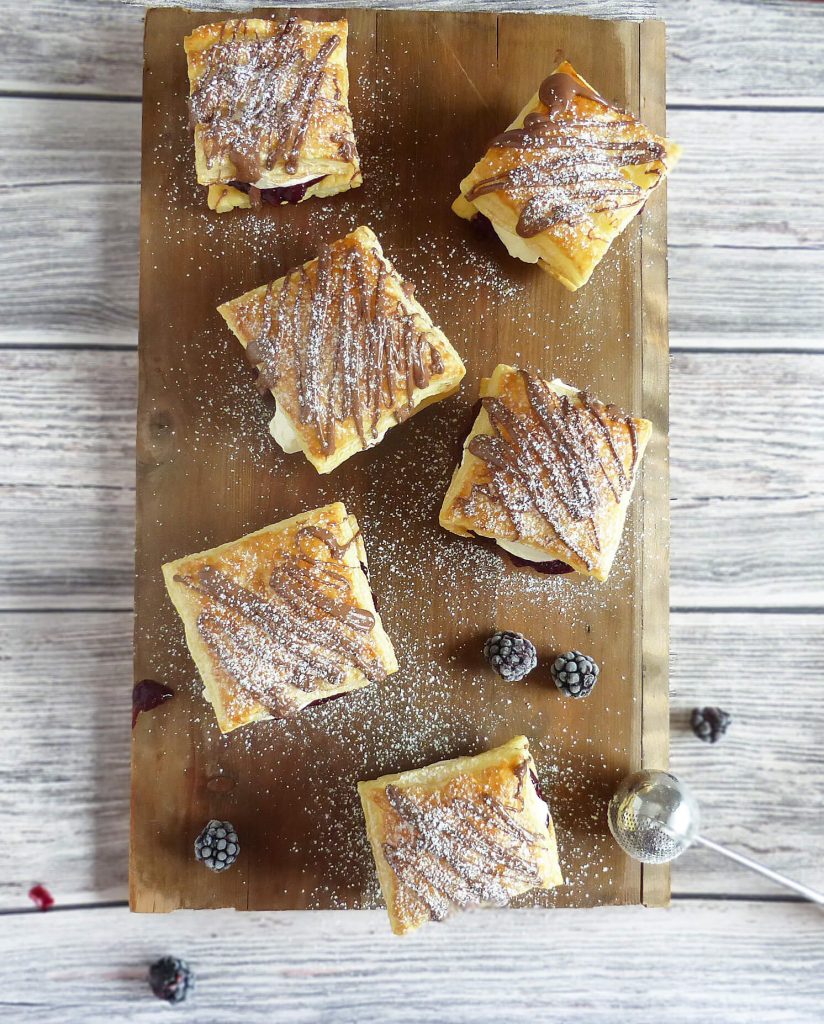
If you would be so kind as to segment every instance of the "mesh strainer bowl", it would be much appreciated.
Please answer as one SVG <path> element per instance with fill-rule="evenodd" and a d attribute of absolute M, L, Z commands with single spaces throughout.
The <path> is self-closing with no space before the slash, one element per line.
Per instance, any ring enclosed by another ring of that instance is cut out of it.
<path fill-rule="evenodd" d="M 824 893 L 786 876 L 746 856 L 698 834 L 699 812 L 697 803 L 688 788 L 672 774 L 659 770 L 644 770 L 631 775 L 625 779 L 609 803 L 608 820 L 610 831 L 623 850 L 633 858 L 645 863 L 658 864 L 673 860 L 694 844 L 710 849 L 820 905 L 824 905 Z"/>
<path fill-rule="evenodd" d="M 685 785 L 672 775 L 663 771 L 646 770 L 631 775 L 624 780 L 609 804 L 608 820 L 610 829 L 617 842 L 633 858 L 646 863 L 662 863 L 670 861 L 681 855 L 691 844 L 698 832 L 699 814 L 698 805 Z"/>

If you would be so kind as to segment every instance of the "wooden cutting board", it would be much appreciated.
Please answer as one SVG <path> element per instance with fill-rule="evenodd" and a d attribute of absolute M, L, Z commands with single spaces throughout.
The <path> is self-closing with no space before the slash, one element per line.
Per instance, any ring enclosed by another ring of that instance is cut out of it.
<path fill-rule="evenodd" d="M 660 188 L 580 292 L 571 294 L 545 274 L 519 262 L 449 211 L 460 180 L 563 56 L 609 98 L 631 110 L 657 131 L 664 132 L 664 32 L 661 23 L 617 23 L 572 17 L 325 9 L 295 12 L 314 19 L 348 16 L 351 102 L 365 178 L 364 187 L 331 199 L 275 209 L 212 214 L 195 180 L 182 38 L 198 24 L 223 18 L 175 10 L 151 10 L 146 20 L 142 181 L 136 581 L 135 679 L 154 678 L 174 688 L 174 699 L 140 717 L 134 730 L 130 894 L 137 912 L 230 906 L 239 909 L 375 906 L 380 898 L 355 787 L 357 780 L 481 750 L 521 733 L 529 736 L 558 830 L 566 887 L 523 900 L 553 907 L 668 902 L 668 871 L 641 867 L 623 856 L 608 834 L 605 811 L 609 795 L 626 772 L 667 763 L 668 485 L 667 456 L 668 381 L 665 192 Z M 387 682 L 305 712 L 294 721 L 264 723 L 220 736 L 160 577 L 161 562 L 224 542 L 338 498 L 360 519 L 382 617 L 402 666 Z M 322 477 L 299 455 L 284 456 L 266 432 L 272 406 L 258 396 L 240 348 L 214 309 L 218 304 L 284 273 L 360 223 L 368 224 L 468 364 L 462 392 L 391 431 L 381 445 Z M 652 420 L 655 427 L 615 568 L 605 585 L 574 577 L 543 577 L 514 568 L 492 549 L 448 534 L 438 527 L 437 511 L 473 416 L 480 378 L 501 361 L 518 363 L 575 384 Z M 496 627 L 522 630 L 539 648 L 539 667 L 521 683 L 505 684 L 483 665 L 482 641 Z M 599 684 L 587 701 L 563 700 L 548 675 L 554 653 L 574 647 L 592 654 L 602 666 Z M 193 839 L 211 817 L 233 821 L 243 850 L 234 869 L 216 877 L 193 860 Z"/>

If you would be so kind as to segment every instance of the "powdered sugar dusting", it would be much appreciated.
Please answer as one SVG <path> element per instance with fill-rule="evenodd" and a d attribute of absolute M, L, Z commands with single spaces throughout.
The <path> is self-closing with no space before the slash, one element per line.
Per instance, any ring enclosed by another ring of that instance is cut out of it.
<path fill-rule="evenodd" d="M 145 285 L 170 299 L 146 344 L 161 365 L 143 412 L 151 427 L 152 474 L 144 482 L 144 544 L 164 561 L 222 543 L 296 513 L 341 499 L 358 518 L 369 558 L 371 585 L 402 668 L 388 679 L 284 721 L 267 721 L 221 737 L 186 647 L 181 627 L 158 585 L 155 611 L 141 616 L 137 633 L 142 675 L 168 680 L 177 692 L 162 719 L 143 715 L 135 733 L 146 764 L 173 750 L 194 816 L 233 820 L 248 853 L 232 870 L 248 885 L 249 905 L 372 906 L 380 899 L 356 788 L 357 781 L 487 749 L 523 732 L 527 736 L 556 825 L 566 885 L 519 901 L 581 905 L 626 898 L 625 869 L 605 829 L 606 800 L 637 755 L 640 720 L 635 643 L 640 518 L 634 509 L 608 583 L 516 570 L 493 546 L 449 535 L 437 525 L 438 510 L 472 422 L 479 378 L 501 360 L 534 366 L 546 379 L 558 376 L 605 399 L 628 404 L 633 397 L 602 352 L 609 348 L 632 358 L 635 322 L 616 314 L 614 301 L 639 259 L 639 231 L 632 225 L 613 246 L 597 272 L 616 286 L 568 294 L 449 212 L 459 182 L 498 125 L 479 126 L 476 154 L 455 150 L 434 79 L 413 90 L 397 79 L 390 57 L 360 55 L 365 72 L 352 80 L 352 106 L 363 163 L 364 186 L 328 201 L 310 199 L 298 206 L 217 215 L 208 211 L 195 175 L 184 94 L 165 97 L 156 114 L 164 133 L 148 152 L 155 165 L 144 186 L 155 250 L 144 262 Z M 463 357 L 470 373 L 459 395 L 422 412 L 329 476 L 318 476 L 300 455 L 283 456 L 267 432 L 273 404 L 258 394 L 239 347 L 214 307 L 316 256 L 321 243 L 342 237 L 363 222 L 372 226 L 398 270 L 417 283 L 419 299 Z M 481 643 L 497 627 L 523 630 L 539 649 L 539 667 L 519 684 L 504 683 L 482 662 Z M 586 702 L 565 701 L 550 681 L 549 666 L 555 653 L 575 646 L 593 655 L 602 667 L 599 684 Z M 155 802 L 161 829 L 180 830 L 181 788 Z"/>
<path fill-rule="evenodd" d="M 291 16 L 282 23 L 266 22 L 263 30 L 237 18 L 223 23 L 210 47 L 189 53 L 189 60 L 195 64 L 197 75 L 190 102 L 193 119 L 198 126 L 208 168 L 229 158 L 234 168 L 233 177 L 252 183 L 280 163 L 290 175 L 297 171 L 301 153 L 311 129 L 316 158 L 352 160 L 356 155 L 350 115 L 337 80 L 337 71 L 329 69 L 328 60 L 343 43 L 340 35 L 308 30 L 306 24 Z"/>

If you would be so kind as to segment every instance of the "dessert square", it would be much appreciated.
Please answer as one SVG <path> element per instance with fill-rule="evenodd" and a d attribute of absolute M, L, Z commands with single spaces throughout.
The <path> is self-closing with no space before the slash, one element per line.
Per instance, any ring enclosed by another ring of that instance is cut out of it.
<path fill-rule="evenodd" d="M 290 717 L 315 702 L 379 682 L 397 670 L 397 661 L 374 604 L 367 576 L 365 550 L 356 519 L 339 502 L 296 516 L 229 543 L 167 563 L 162 568 L 168 593 L 184 624 L 187 644 L 204 683 L 204 696 L 212 704 L 221 732 L 227 733 L 242 725 L 264 719 Z"/>
<path fill-rule="evenodd" d="M 259 386 L 270 390 L 277 403 L 269 431 L 286 453 L 301 451 L 320 473 L 327 473 L 354 454 L 380 443 L 387 430 L 429 405 L 454 393 L 466 371 L 459 355 L 414 297 L 414 287 L 404 280 L 385 257 L 375 234 L 363 225 L 344 238 L 322 247 L 320 255 L 270 284 L 261 286 L 218 308 L 259 372 Z"/>
<path fill-rule="evenodd" d="M 283 21 L 247 18 L 200 26 L 184 40 L 190 87 L 190 116 L 194 129 L 195 154 L 198 183 L 208 186 L 208 208 L 220 212 L 268 203 L 275 205 L 300 202 L 312 196 L 328 197 L 361 184 L 362 179 L 348 102 L 347 20 L 318 22 L 289 17 Z"/>
<path fill-rule="evenodd" d="M 468 221 L 480 215 L 487 219 L 511 255 L 526 262 L 536 263 L 573 292 L 585 284 L 617 235 L 643 207 L 650 193 L 661 183 L 680 157 L 680 146 L 656 134 L 630 114 L 608 103 L 565 60 L 542 84 L 507 130 L 490 141 L 488 149 L 462 183 L 452 210 Z"/>
<path fill-rule="evenodd" d="M 462 460 L 455 472 L 441 508 L 440 523 L 445 529 L 462 536 L 491 538 L 512 555 L 533 563 L 561 562 L 582 574 L 606 580 L 620 541 L 628 506 L 643 453 L 653 430 L 650 421 L 633 417 L 557 380 L 548 381 L 502 363 L 481 384 L 481 409 L 464 446 Z"/>
<path fill-rule="evenodd" d="M 535 888 L 548 889 L 563 884 L 553 823 L 549 809 L 539 792 L 537 776 L 526 738 L 520 735 L 503 745 L 480 755 L 443 761 L 415 770 L 385 776 L 358 785 L 377 871 L 393 931 L 399 935 L 415 930 L 428 920 L 442 920 L 452 911 L 474 906 L 503 906 L 514 897 Z"/>

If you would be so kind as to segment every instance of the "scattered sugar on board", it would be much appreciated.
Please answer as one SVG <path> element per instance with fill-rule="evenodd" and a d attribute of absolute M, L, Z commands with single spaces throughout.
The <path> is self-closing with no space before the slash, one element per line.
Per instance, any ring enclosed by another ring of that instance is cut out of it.
<path fill-rule="evenodd" d="M 496 550 L 448 535 L 437 526 L 437 511 L 455 460 L 454 441 L 469 410 L 457 399 L 400 428 L 407 433 L 402 446 L 385 441 L 383 455 L 406 492 L 411 487 L 422 528 L 418 542 L 410 546 L 403 538 L 411 507 L 386 501 L 375 478 L 360 486 L 318 477 L 318 504 L 340 497 L 358 516 L 366 541 L 374 591 L 404 670 L 383 683 L 311 710 L 288 722 L 267 722 L 220 738 L 189 667 L 180 625 L 173 620 L 158 632 L 170 667 L 192 679 L 190 699 L 200 721 L 201 761 L 218 772 L 223 754 L 255 765 L 256 779 L 238 779 L 238 785 L 258 791 L 257 811 L 265 815 L 272 790 L 294 788 L 288 768 L 296 751 L 313 750 L 310 772 L 299 783 L 312 807 L 312 826 L 291 848 L 304 862 L 335 863 L 335 881 L 319 888 L 307 883 L 315 902 L 328 903 L 330 892 L 354 878 L 365 893 L 364 906 L 378 900 L 354 781 L 484 748 L 518 731 L 510 726 L 514 703 L 519 717 L 518 729 L 533 737 L 533 750 L 556 820 L 570 891 L 593 894 L 592 871 L 601 868 L 604 796 L 591 820 L 580 820 L 579 809 L 590 777 L 607 772 L 606 758 L 581 750 L 592 737 L 560 736 L 557 745 L 535 739 L 551 728 L 553 703 L 559 700 L 545 670 L 554 648 L 551 629 L 535 640 L 543 657 L 540 669 L 515 689 L 499 682 L 479 660 L 484 630 L 511 623 L 490 618 L 479 630 L 478 610 L 492 593 L 515 613 L 525 602 L 546 604 L 548 615 L 574 614 L 576 589 L 586 592 L 588 600 L 608 606 L 607 592 L 590 583 L 513 571 Z M 440 593 L 431 602 L 432 617 L 424 630 L 419 622 L 427 607 L 408 608 L 404 600 L 409 577 L 431 574 L 436 571 Z M 232 384 L 230 406 L 239 403 L 256 427 L 237 423 L 239 438 L 265 429 L 265 419 L 254 413 L 261 401 L 247 381 Z M 438 626 L 444 608 L 449 609 L 455 633 L 472 637 L 471 653 L 453 649 L 450 639 Z M 277 459 L 280 478 L 287 481 L 300 456 Z M 456 684 L 476 695 L 472 702 L 455 706 Z M 426 465 L 409 463 L 408 450 L 428 450 Z M 204 547 L 230 538 L 205 536 L 198 543 Z M 629 570 L 622 558 L 613 575 L 617 581 Z M 340 776 L 340 751 L 345 749 L 347 772 Z M 216 400 L 206 398 L 203 411 L 209 415 Z M 242 462 L 249 450 L 231 453 Z"/>
<path fill-rule="evenodd" d="M 305 881 L 311 905 L 353 905 L 341 892 L 362 892 L 362 905 L 375 905 L 380 898 L 355 785 L 357 780 L 483 749 L 521 730 L 530 736 L 544 791 L 552 804 L 567 884 L 561 891 L 540 894 L 537 901 L 551 906 L 559 896 L 584 903 L 608 897 L 612 849 L 604 828 L 606 799 L 618 781 L 626 749 L 568 728 L 563 700 L 548 679 L 548 663 L 558 648 L 554 633 L 564 629 L 586 648 L 580 609 L 604 619 L 620 601 L 638 554 L 624 541 L 608 584 L 515 571 L 493 547 L 455 538 L 437 527 L 438 508 L 467 430 L 475 397 L 467 391 L 391 432 L 378 451 L 352 460 L 382 459 L 406 497 L 389 501 L 379 482 L 362 473 L 309 477 L 301 455 L 282 456 L 267 432 L 273 404 L 259 396 L 234 338 L 210 306 L 196 335 L 179 331 L 180 371 L 166 383 L 170 407 L 183 396 L 197 404 L 186 435 L 174 430 L 175 453 L 224 459 L 240 479 L 274 480 L 283 492 L 300 486 L 315 506 L 340 498 L 358 516 L 365 537 L 373 588 L 403 669 L 384 683 L 319 706 L 287 722 L 265 722 L 222 737 L 203 698 L 178 621 L 168 607 L 161 622 L 141 623 L 160 659 L 153 672 L 186 680 L 178 695 L 190 713 L 179 721 L 186 743 L 196 742 L 201 771 L 221 784 L 213 812 L 231 816 L 241 790 L 244 813 L 271 816 L 272 794 L 297 793 L 311 812 L 311 826 L 293 834 L 290 850 L 298 862 L 334 864 L 334 877 Z M 214 297 L 213 305 L 284 273 L 283 252 L 301 253 L 292 262 L 313 258 L 312 239 L 339 237 L 365 221 L 384 239 L 387 256 L 417 286 L 417 296 L 459 350 L 471 353 L 477 340 L 449 323 L 454 303 L 472 303 L 476 329 L 491 335 L 505 322 L 540 355 L 538 370 L 611 398 L 608 381 L 587 379 L 602 344 L 601 325 L 612 299 L 600 288 L 562 296 L 551 316 L 537 316 L 527 302 L 535 269 L 511 260 L 496 241 L 482 238 L 448 212 L 447 191 L 422 208 L 415 235 L 407 231 L 405 207 L 392 198 L 409 186 L 409 170 L 398 147 L 379 145 L 402 98 L 388 65 L 352 90 L 365 179 L 364 187 L 324 203 L 313 201 L 289 211 L 210 213 L 195 175 L 185 109 L 168 114 L 169 134 L 180 141 L 171 154 L 165 138 L 153 150 L 166 169 L 162 194 L 157 195 L 168 246 L 185 253 L 184 281 L 192 287 L 219 262 L 237 285 Z M 540 666 L 521 684 L 503 684 L 483 665 L 479 649 L 488 630 L 516 625 L 525 608 L 539 604 L 547 610 L 546 629 L 533 639 L 539 647 Z M 254 509 L 237 511 L 235 493 L 209 496 L 209 502 L 236 513 L 239 535 L 286 515 L 275 507 L 262 520 Z M 619 246 L 636 253 L 640 234 L 631 227 L 603 261 L 597 273 L 614 276 L 620 263 Z M 412 604 L 404 599 L 410 575 L 437 580 L 428 602 Z M 607 664 L 591 701 L 616 699 L 628 681 L 611 675 Z M 198 525 L 193 532 L 192 551 L 231 539 Z M 203 373 L 194 383 L 182 368 L 190 351 L 197 353 Z M 574 333 L 579 345 L 559 358 L 553 341 Z M 291 835 L 296 823 L 272 820 L 269 828 Z M 164 527 L 165 504 L 157 495 L 158 525 Z M 466 360 L 476 377 L 492 368 Z M 422 524 L 412 544 L 407 537 L 411 521 Z M 169 549 L 167 559 L 189 553 Z M 200 245 L 190 252 L 193 233 Z"/>

